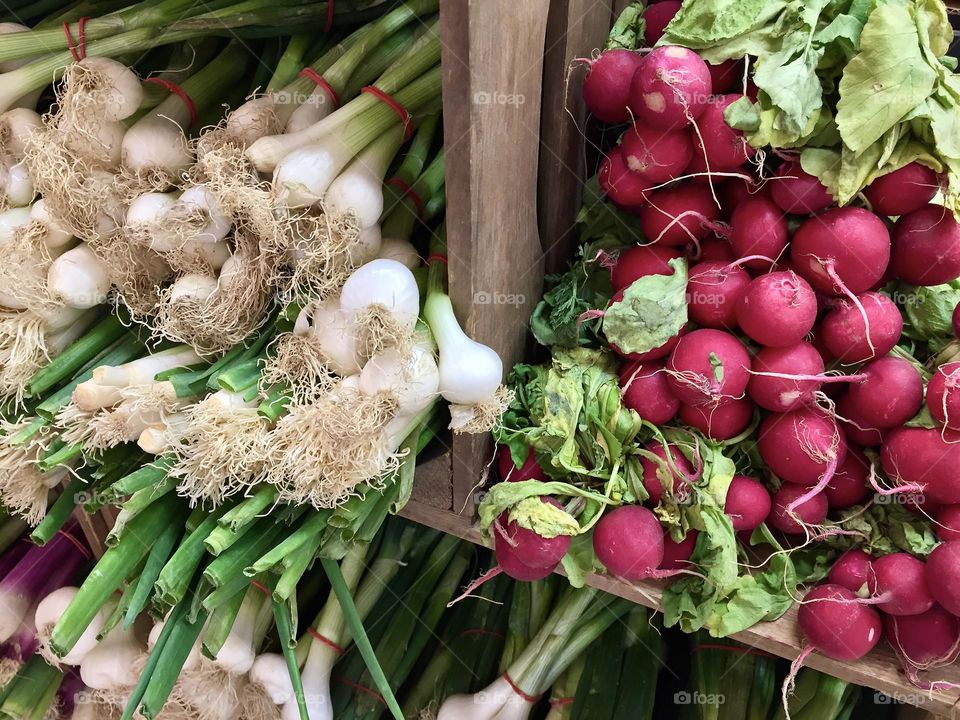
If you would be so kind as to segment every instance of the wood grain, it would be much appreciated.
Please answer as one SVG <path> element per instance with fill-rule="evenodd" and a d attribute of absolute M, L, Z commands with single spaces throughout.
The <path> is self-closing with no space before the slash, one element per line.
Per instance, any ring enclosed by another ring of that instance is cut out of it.
<path fill-rule="evenodd" d="M 522 358 L 527 336 L 527 321 L 542 288 L 543 264 L 537 229 L 536 203 L 542 67 L 549 0 L 441 0 L 440 11 L 442 49 L 448 248 L 451 295 L 457 315 L 468 335 L 494 348 L 503 359 L 506 370 Z M 492 449 L 488 436 L 455 436 L 452 444 L 453 508 L 472 510 L 472 488 L 483 483 Z"/>
<path fill-rule="evenodd" d="M 540 234 L 545 257 L 545 269 L 547 273 L 563 271 L 577 245 L 574 222 L 580 204 L 585 173 L 584 132 L 587 112 L 581 99 L 582 86 L 586 71 L 584 66 L 575 67 L 574 58 L 589 57 L 592 50 L 602 48 L 612 22 L 612 0 L 555 0 L 550 6 L 544 62 L 538 204 Z"/>
<path fill-rule="evenodd" d="M 959 694 L 955 691 L 935 692 L 924 691 L 910 685 L 899 669 L 899 662 L 886 644 L 881 644 L 865 658 L 855 662 L 840 662 L 814 653 L 810 655 L 805 665 L 850 682 L 871 688 L 883 694 L 876 696 L 876 702 L 885 703 L 887 698 L 918 707 L 934 716 L 960 718 Z M 795 659 L 802 648 L 794 607 L 777 621 L 760 623 L 749 629 L 731 636 L 735 640 L 790 660 Z M 480 545 L 480 533 L 466 516 L 440 511 L 420 503 L 412 502 L 400 513 L 411 520 Z M 656 581 L 629 583 L 605 576 L 593 575 L 588 580 L 589 585 L 660 611 L 664 583 Z M 960 684 L 960 668 L 955 665 L 935 671 L 936 679 Z"/>

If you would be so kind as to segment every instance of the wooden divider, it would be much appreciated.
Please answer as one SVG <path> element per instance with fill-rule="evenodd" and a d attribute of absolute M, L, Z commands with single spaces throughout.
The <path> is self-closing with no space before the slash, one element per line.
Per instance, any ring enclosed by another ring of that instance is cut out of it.
<path fill-rule="evenodd" d="M 523 357 L 527 338 L 527 320 L 542 287 L 543 265 L 537 230 L 536 198 L 543 57 L 549 0 L 444 0 L 441 4 L 441 21 L 448 247 L 451 296 L 460 321 L 468 335 L 496 349 L 508 368 Z M 473 489 L 483 484 L 493 449 L 488 436 L 453 436 L 451 457 L 452 488 L 451 509 L 473 514 Z"/>

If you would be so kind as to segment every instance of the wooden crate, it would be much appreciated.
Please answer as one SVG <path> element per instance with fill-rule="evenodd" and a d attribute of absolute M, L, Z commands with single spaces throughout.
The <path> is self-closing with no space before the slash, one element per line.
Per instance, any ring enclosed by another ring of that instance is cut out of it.
<path fill-rule="evenodd" d="M 856 662 L 841 662 L 814 653 L 809 656 L 804 665 L 855 684 L 875 689 L 877 704 L 887 702 L 891 699 L 913 706 L 935 717 L 960 718 L 960 696 L 956 691 L 928 692 L 912 687 L 899 670 L 899 662 L 888 646 L 882 644 L 866 657 Z M 731 636 L 734 640 L 790 660 L 796 658 L 801 649 L 795 606 L 777 621 L 760 623 L 749 629 Z M 442 511 L 418 501 L 413 501 L 401 512 L 404 517 L 475 543 L 481 544 L 480 534 L 475 525 L 462 515 Z M 605 576 L 594 575 L 587 580 L 589 585 L 656 610 L 662 609 L 661 601 L 664 583 L 660 581 L 629 583 Z M 932 672 L 938 679 L 960 684 L 960 667 L 954 666 Z"/>
<path fill-rule="evenodd" d="M 447 182 L 451 288 L 456 309 L 469 334 L 497 349 L 508 367 L 530 349 L 525 323 L 541 288 L 536 272 L 562 270 L 576 245 L 572 224 L 580 204 L 584 165 L 584 110 L 579 99 L 584 71 L 573 68 L 574 61 L 602 45 L 613 19 L 627 0 L 567 0 L 510 2 L 506 0 L 441 0 L 441 27 L 444 34 L 444 118 L 448 159 Z M 480 537 L 473 520 L 476 497 L 493 452 L 486 439 L 455 437 L 450 448 L 418 465 L 413 499 L 402 513 L 407 518 L 479 544 Z M 890 648 L 881 647 L 857 663 L 839 662 L 814 654 L 806 665 L 917 707 L 915 716 L 904 710 L 901 717 L 960 717 L 960 695 L 953 691 L 926 693 L 907 683 Z M 795 608 L 778 621 L 760 624 L 733 637 L 739 641 L 792 660 L 801 649 Z M 629 584 L 607 577 L 593 576 L 590 585 L 659 610 L 663 584 L 654 582 Z M 477 302 L 478 292 L 525 293 L 527 298 L 520 313 L 501 305 Z M 474 94 L 498 90 L 523 94 L 526 102 L 516 107 L 474 101 Z M 522 162 L 537 162 L 539 189 L 531 189 L 530 167 Z M 937 675 L 960 684 L 960 667 Z M 510 173 L 509 183 L 504 183 L 504 170 Z"/>

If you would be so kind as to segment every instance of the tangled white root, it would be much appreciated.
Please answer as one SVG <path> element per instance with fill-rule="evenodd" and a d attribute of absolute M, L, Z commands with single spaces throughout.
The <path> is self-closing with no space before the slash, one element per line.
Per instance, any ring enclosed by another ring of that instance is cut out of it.
<path fill-rule="evenodd" d="M 274 704 L 267 692 L 261 685 L 248 681 L 242 688 L 240 694 L 240 711 L 239 720 L 281 720 L 281 708 Z"/>
<path fill-rule="evenodd" d="M 333 388 L 337 378 L 331 370 L 321 343 L 311 334 L 302 335 L 291 333 L 283 333 L 273 341 L 273 353 L 266 363 L 262 375 L 262 383 L 265 388 L 274 385 L 285 385 L 290 388 L 295 403 L 306 404 L 330 392 Z"/>
<path fill-rule="evenodd" d="M 472 405 L 450 405 L 451 421 L 448 427 L 458 434 L 479 434 L 491 432 L 498 426 L 504 413 L 512 401 L 514 395 L 513 391 L 502 385 L 497 390 L 493 397 L 486 402 Z"/>
<path fill-rule="evenodd" d="M 233 720 L 239 716 L 242 686 L 246 683 L 245 676 L 228 673 L 205 657 L 201 657 L 200 665 L 197 669 L 183 671 L 178 681 L 179 690 L 178 694 L 193 712 L 190 716 L 198 720 Z"/>
<path fill-rule="evenodd" d="M 250 486 L 262 473 L 269 446 L 269 429 L 265 420 L 259 416 L 256 408 L 227 408 L 213 399 L 207 398 L 187 408 L 184 413 L 187 417 L 186 432 L 178 443 L 172 444 L 171 450 L 176 456 L 176 462 L 169 473 L 179 481 L 178 490 L 181 494 L 194 500 L 210 500 L 217 504 Z"/>
<path fill-rule="evenodd" d="M 0 311 L 0 395 L 13 398 L 17 407 L 21 407 L 27 381 L 42 367 L 49 361 L 49 355 L 46 342 L 45 320 L 29 311 L 18 312 Z"/>
<path fill-rule="evenodd" d="M 11 436 L 30 426 L 29 420 L 0 422 L 0 501 L 11 511 L 20 516 L 33 527 L 40 522 L 46 513 L 49 491 L 54 481 L 62 476 L 62 472 L 45 475 L 38 470 L 36 462 L 51 440 L 51 430 L 43 429 L 25 442 L 17 444 L 10 442 Z"/>
<path fill-rule="evenodd" d="M 44 240 L 47 232 L 46 227 L 35 219 L 14 230 L 12 242 L 3 247 L 4 261 L 0 266 L 0 287 L 5 295 L 20 302 L 22 306 L 31 308 L 50 307 L 56 305 L 48 290 L 46 280 L 48 271 L 53 259 Z"/>
<path fill-rule="evenodd" d="M 215 292 L 202 299 L 192 296 L 176 297 L 170 287 L 161 291 L 155 308 L 154 335 L 191 345 L 201 355 L 211 355 L 221 353 L 240 343 L 265 322 L 271 299 L 269 276 L 251 238 L 249 242 L 238 242 L 231 273 L 221 273 Z"/>
<path fill-rule="evenodd" d="M 263 478 L 277 486 L 281 501 L 308 503 L 318 508 L 336 507 L 353 494 L 357 486 L 365 483 L 376 488 L 383 486 L 384 478 L 398 468 L 402 454 L 387 449 L 385 427 L 397 412 L 397 401 L 385 396 L 367 396 L 357 390 L 340 387 L 308 404 L 290 406 L 288 414 L 280 419 L 270 437 L 269 456 Z"/>
<path fill-rule="evenodd" d="M 327 213 L 315 214 L 308 210 L 291 218 L 288 225 L 289 243 L 288 259 L 292 267 L 292 274 L 284 282 L 282 290 L 286 299 L 304 304 L 324 298 L 338 291 L 355 268 L 352 249 L 359 242 L 360 230 L 354 217 L 348 216 L 332 217 Z"/>

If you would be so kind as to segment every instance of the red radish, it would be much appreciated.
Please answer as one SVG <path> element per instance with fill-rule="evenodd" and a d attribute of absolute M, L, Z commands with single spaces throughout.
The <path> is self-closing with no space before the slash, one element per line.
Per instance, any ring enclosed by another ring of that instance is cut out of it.
<path fill-rule="evenodd" d="M 690 183 L 682 183 L 674 186 L 654 191 L 646 196 L 648 203 L 639 211 L 640 228 L 648 241 L 669 246 L 682 246 L 692 241 L 701 241 L 709 235 L 715 222 L 719 216 L 719 211 L 712 198 L 709 188 Z"/>
<path fill-rule="evenodd" d="M 522 527 L 515 522 L 509 520 L 509 513 L 503 512 L 494 526 L 494 534 L 513 549 L 520 562 L 531 567 L 554 567 L 561 560 L 568 550 L 571 540 L 569 536 L 561 535 L 551 538 L 544 537 L 531 530 Z M 562 509 L 561 502 L 551 497 L 543 496 L 541 501 Z"/>
<path fill-rule="evenodd" d="M 954 430 L 960 430 L 960 362 L 951 362 L 938 367 L 927 384 L 926 393 L 926 403 L 932 416 L 939 422 Z"/>
<path fill-rule="evenodd" d="M 851 441 L 862 447 L 870 447 L 880 445 L 884 439 L 883 431 L 873 426 L 855 410 L 851 406 L 848 395 L 844 394 L 837 402 L 836 409 L 836 416 L 844 423 L 843 428 L 846 435 Z"/>
<path fill-rule="evenodd" d="M 759 429 L 758 446 L 761 456 L 772 472 L 786 482 L 806 486 L 818 483 L 826 484 L 835 470 L 846 460 L 847 444 L 834 419 L 817 409 L 803 408 L 786 413 L 769 415 L 761 424 Z"/>
<path fill-rule="evenodd" d="M 644 363 L 629 361 L 622 366 L 619 375 L 622 399 L 625 406 L 637 412 L 641 418 L 657 425 L 665 424 L 675 417 L 679 409 L 680 403 L 670 389 L 664 369 L 665 365 L 661 360 Z"/>
<path fill-rule="evenodd" d="M 799 162 L 788 161 L 779 167 L 770 183 L 772 199 L 785 212 L 796 214 L 812 214 L 824 209 L 833 204 L 833 198 L 818 179 L 802 170 Z"/>
<path fill-rule="evenodd" d="M 880 557 L 873 561 L 873 574 L 868 587 L 872 596 L 884 600 L 877 603 L 877 608 L 887 614 L 900 616 L 921 614 L 929 610 L 934 604 L 934 599 L 929 590 L 925 579 L 926 571 L 924 563 L 908 553 L 900 552 Z"/>
<path fill-rule="evenodd" d="M 960 435 L 954 432 L 927 428 L 900 427 L 888 432 L 885 436 L 880 455 L 882 468 L 890 480 L 898 484 L 915 485 L 922 488 L 923 497 L 936 503 L 947 504 L 960 503 L 960 475 L 956 472 L 960 462 Z"/>
<path fill-rule="evenodd" d="M 791 261 L 796 270 L 804 276 L 817 291 L 827 294 L 838 295 L 860 294 L 872 289 L 883 276 L 890 261 L 891 241 L 886 225 L 878 216 L 862 208 L 845 207 L 828 210 L 804 222 L 793 236 L 791 244 Z"/>
<path fill-rule="evenodd" d="M 639 278 L 651 275 L 670 275 L 674 274 L 674 269 L 668 264 L 670 260 L 682 257 L 682 253 L 677 249 L 654 245 L 635 245 L 625 250 L 621 251 L 611 272 L 611 281 L 614 291 L 624 290 Z"/>
<path fill-rule="evenodd" d="M 926 496 L 921 493 L 903 493 L 897 495 L 898 501 L 902 503 L 904 508 L 916 516 L 925 518 L 931 520 L 937 515 L 944 506 L 931 500 Z"/>
<path fill-rule="evenodd" d="M 830 508 L 841 510 L 851 507 L 863 501 L 871 491 L 869 483 L 870 462 L 860 450 L 851 446 L 844 461 L 839 467 L 824 490 L 827 497 Z"/>
<path fill-rule="evenodd" d="M 772 500 L 769 492 L 765 486 L 754 478 L 742 475 L 736 475 L 731 482 L 726 495 L 724 511 L 730 517 L 735 531 L 752 531 L 767 520 L 772 508 Z"/>
<path fill-rule="evenodd" d="M 693 156 L 693 146 L 688 129 L 672 130 L 661 130 L 637 124 L 627 130 L 621 138 L 621 148 L 627 165 L 630 170 L 639 174 L 649 184 L 654 185 L 670 181 L 681 175 Z"/>
<path fill-rule="evenodd" d="M 924 613 L 906 616 L 898 616 L 888 615 L 883 617 L 884 636 L 905 665 L 905 672 L 915 686 L 930 689 L 936 684 L 920 680 L 917 676 L 918 671 L 929 670 L 954 663 L 960 654 L 960 620 L 939 605 L 935 605 Z"/>
<path fill-rule="evenodd" d="M 589 112 L 603 122 L 612 123 L 626 122 L 629 117 L 627 107 L 629 102 L 631 81 L 635 72 L 643 63 L 643 58 L 638 53 L 623 49 L 612 49 L 604 52 L 594 61 L 590 61 L 588 71 L 583 83 L 583 98 Z"/>
<path fill-rule="evenodd" d="M 639 175 L 630 171 L 627 166 L 621 148 L 613 148 L 601 163 L 598 175 L 598 181 L 601 189 L 607 198 L 622 208 L 633 209 L 640 207 L 646 201 L 648 192 L 652 184 L 646 181 Z"/>
<path fill-rule="evenodd" d="M 899 218 L 894 225 L 891 265 L 897 276 L 907 283 L 920 286 L 930 286 L 950 282 L 960 277 L 960 225 L 950 211 L 939 205 L 930 204 Z"/>
<path fill-rule="evenodd" d="M 772 501 L 772 509 L 767 520 L 768 524 L 775 529 L 787 534 L 804 534 L 806 525 L 818 525 L 824 521 L 828 512 L 828 502 L 826 497 L 822 492 L 813 496 L 804 502 L 796 503 L 808 492 L 807 488 L 789 483 L 785 483 L 774 495 Z M 791 515 L 790 507 L 796 505 Z"/>
<path fill-rule="evenodd" d="M 741 173 L 742 177 L 733 177 L 724 179 L 715 186 L 726 215 L 730 216 L 740 204 L 750 199 L 770 197 L 769 184 L 759 185 L 758 181 L 748 173 Z"/>
<path fill-rule="evenodd" d="M 500 445 L 497 450 L 497 463 L 500 479 L 509 482 L 518 482 L 528 480 L 546 481 L 546 475 L 536 459 L 534 449 L 530 447 L 526 458 L 522 466 L 518 467 L 514 463 L 508 445 Z"/>
<path fill-rule="evenodd" d="M 494 547 L 497 564 L 502 572 L 515 580 L 529 582 L 540 580 L 550 575 L 555 567 L 531 567 L 520 560 L 517 551 L 495 533 L 494 538 Z"/>
<path fill-rule="evenodd" d="M 953 330 L 955 337 L 960 338 L 960 305 L 957 305 L 954 310 L 952 316 L 952 324 Z"/>
<path fill-rule="evenodd" d="M 738 257 L 760 255 L 776 260 L 783 253 L 789 238 L 787 223 L 781 211 L 772 201 L 765 197 L 754 197 L 746 200 L 734 209 L 731 219 L 732 228 L 729 239 L 731 246 Z M 746 267 L 761 270 L 769 270 L 771 263 L 758 258 L 744 263 Z"/>
<path fill-rule="evenodd" d="M 844 553 L 835 561 L 830 570 L 827 579 L 829 583 L 840 585 L 860 595 L 866 595 L 869 591 L 868 585 L 873 574 L 873 558 L 859 548 L 852 548 Z"/>
<path fill-rule="evenodd" d="M 960 540 L 960 505 L 948 505 L 939 509 L 935 516 L 936 523 L 934 529 L 939 539 L 943 541 L 951 541 Z"/>
<path fill-rule="evenodd" d="M 919 411 L 923 403 L 923 381 L 918 371 L 910 361 L 895 356 L 886 356 L 868 363 L 858 373 L 865 378 L 859 382 L 852 383 L 847 394 L 849 407 L 872 427 L 883 429 L 892 428 L 903 424 Z"/>
<path fill-rule="evenodd" d="M 828 583 L 819 585 L 807 593 L 800 605 L 797 618 L 800 628 L 812 648 L 833 659 L 850 661 L 862 658 L 876 645 L 881 636 L 881 621 L 879 613 L 872 607 L 859 602 L 853 591 L 839 585 Z"/>
<path fill-rule="evenodd" d="M 960 615 L 960 541 L 947 541 L 937 546 L 928 557 L 926 565 L 926 584 L 936 601 L 948 611 L 954 615 Z"/>
<path fill-rule="evenodd" d="M 689 483 L 695 480 L 696 470 L 676 445 L 669 445 L 670 458 L 666 450 L 660 442 L 652 441 L 643 448 L 658 457 L 658 462 L 646 457 L 641 457 L 642 482 L 649 496 L 650 505 L 656 506 L 661 502 L 663 495 L 663 485 L 659 475 L 673 478 L 673 494 L 679 501 L 687 498 L 689 494 Z"/>
<path fill-rule="evenodd" d="M 659 566 L 659 570 L 671 571 L 687 569 L 692 566 L 690 559 L 695 549 L 699 532 L 691 529 L 687 533 L 683 540 L 679 542 L 674 541 L 666 532 L 663 539 L 664 545 L 663 559 Z"/>
<path fill-rule="evenodd" d="M 711 93 L 711 78 L 706 64 L 694 51 L 678 46 L 665 46 L 656 48 L 647 55 L 641 68 L 634 74 L 630 89 L 630 107 L 640 122 L 662 129 L 680 128 L 690 124 L 704 112 Z"/>
<path fill-rule="evenodd" d="M 721 94 L 727 93 L 739 88 L 742 84 L 744 66 L 743 61 L 735 59 L 731 59 L 715 65 L 708 63 L 708 69 L 711 76 L 712 93 Z"/>
<path fill-rule="evenodd" d="M 833 357 L 846 364 L 857 363 L 886 355 L 899 341 L 903 326 L 903 319 L 895 303 L 885 295 L 875 292 L 866 292 L 858 298 L 865 312 L 869 328 L 869 337 L 863 315 L 853 303 L 846 299 L 837 301 L 824 317 L 820 324 L 819 336 Z"/>
<path fill-rule="evenodd" d="M 610 574 L 628 581 L 636 581 L 655 576 L 664 556 L 663 531 L 653 512 L 641 506 L 629 505 L 607 511 L 596 524 L 593 533 L 593 547 L 597 558 Z"/>
<path fill-rule="evenodd" d="M 715 403 L 711 403 L 705 406 L 695 406 L 682 403 L 679 408 L 679 417 L 682 422 L 698 430 L 710 439 L 718 441 L 728 440 L 744 432 L 750 424 L 753 417 L 754 404 L 745 398 L 726 398 Z"/>
<path fill-rule="evenodd" d="M 940 185 L 937 174 L 934 170 L 914 161 L 892 172 L 876 178 L 863 192 L 874 212 L 881 215 L 894 216 L 904 215 L 919 209 L 929 203 L 935 197 Z"/>
<path fill-rule="evenodd" d="M 750 357 L 744 345 L 732 334 L 722 331 L 710 329 L 698 329 L 681 338 L 672 352 L 667 364 L 669 385 L 682 403 L 693 405 L 704 405 L 717 402 L 724 398 L 736 398 L 742 396 L 749 381 Z"/>
<path fill-rule="evenodd" d="M 721 262 L 727 265 L 737 259 L 728 241 L 715 235 L 714 237 L 709 237 L 699 243 L 699 255 L 692 251 L 690 258 L 704 262 Z M 697 249 L 692 246 L 691 250 L 695 251 Z"/>
<path fill-rule="evenodd" d="M 697 121 L 699 136 L 694 136 L 694 150 L 693 155 L 696 161 L 687 172 L 708 171 L 712 172 L 733 170 L 744 164 L 756 154 L 756 149 L 747 143 L 741 131 L 731 128 L 724 119 L 724 109 L 744 96 L 735 94 L 728 94 L 711 99 Z"/>
<path fill-rule="evenodd" d="M 803 342 L 780 348 L 765 347 L 759 350 L 753 359 L 752 374 L 747 391 L 751 399 L 762 408 L 775 412 L 785 412 L 814 403 L 816 391 L 822 386 L 822 380 L 815 379 L 824 373 L 824 364 L 819 352 L 809 343 Z"/>
<path fill-rule="evenodd" d="M 736 310 L 737 301 L 751 281 L 749 274 L 739 266 L 733 266 L 725 262 L 702 262 L 690 268 L 687 288 L 688 300 L 688 315 L 690 320 L 699 325 L 710 328 L 720 329 L 724 328 L 733 329 L 737 327 Z"/>
<path fill-rule="evenodd" d="M 798 344 L 811 331 L 816 321 L 817 309 L 816 297 L 810 285 L 793 271 L 771 272 L 755 278 L 741 295 L 736 308 L 736 314 L 739 326 L 754 341 L 769 347 L 783 347 Z"/>
<path fill-rule="evenodd" d="M 669 0 L 648 5 L 642 14 L 645 22 L 644 39 L 646 46 L 651 47 L 656 44 L 664 34 L 665 28 L 680 9 L 682 3 L 678 0 Z"/>

